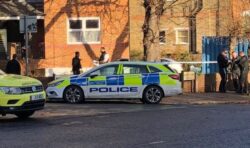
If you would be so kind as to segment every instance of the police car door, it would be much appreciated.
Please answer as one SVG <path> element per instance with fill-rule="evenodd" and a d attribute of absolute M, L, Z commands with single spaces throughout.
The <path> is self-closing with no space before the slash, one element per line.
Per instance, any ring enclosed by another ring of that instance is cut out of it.
<path fill-rule="evenodd" d="M 122 67 L 123 78 L 119 80 L 121 82 L 122 80 L 124 84 L 123 86 L 124 88 L 120 90 L 120 96 L 124 98 L 136 98 L 140 97 L 141 91 L 142 91 L 144 87 L 142 81 L 142 74 L 144 73 L 148 73 L 146 65 L 142 65 L 128 64 L 124 64 Z"/>
<path fill-rule="evenodd" d="M 119 92 L 118 92 L 116 88 L 118 84 L 119 76 L 117 75 L 119 66 L 120 65 L 116 64 L 114 65 L 108 65 L 104 67 L 101 67 L 93 72 L 89 74 L 88 78 L 87 95 L 88 98 L 109 98 L 117 96 Z"/>

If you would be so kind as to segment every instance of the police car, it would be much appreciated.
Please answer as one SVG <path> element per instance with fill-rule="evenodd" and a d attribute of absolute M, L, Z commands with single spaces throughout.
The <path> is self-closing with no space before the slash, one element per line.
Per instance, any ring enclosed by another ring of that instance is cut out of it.
<path fill-rule="evenodd" d="M 136 98 L 140 99 L 143 103 L 152 104 L 156 104 L 160 102 L 164 96 L 169 96 L 176 95 L 182 93 L 181 84 L 179 80 L 179 75 L 175 71 L 171 70 L 168 66 L 161 63 L 141 62 L 129 62 L 126 61 L 122 62 L 113 62 L 101 65 L 90 70 L 80 75 L 76 75 L 68 77 L 58 79 L 49 83 L 46 92 L 49 99 L 59 99 L 63 98 L 66 102 L 73 103 L 78 103 L 82 102 L 86 99 L 99 98 L 104 98 L 108 99 L 113 98 L 122 98 L 127 99 L 132 98 Z"/>
<path fill-rule="evenodd" d="M 0 115 L 13 114 L 14 114 L 20 118 L 26 118 L 30 116 L 36 111 L 44 108 L 46 94 L 43 88 L 43 86 L 41 82 L 35 79 L 29 77 L 17 75 L 9 75 L 0 70 Z"/>

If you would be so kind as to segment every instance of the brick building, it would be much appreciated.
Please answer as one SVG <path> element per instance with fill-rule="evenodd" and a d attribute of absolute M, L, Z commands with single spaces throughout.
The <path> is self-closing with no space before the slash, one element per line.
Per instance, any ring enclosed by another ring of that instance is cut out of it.
<path fill-rule="evenodd" d="M 2 61 L 0 66 L 3 70 L 6 62 L 6 57 L 14 53 L 19 53 L 20 47 L 24 46 L 24 38 L 23 34 L 19 33 L 19 24 L 20 16 L 25 15 L 32 15 L 38 16 L 38 32 L 32 34 L 32 37 L 29 42 L 30 47 L 29 54 L 30 71 L 37 76 L 51 76 L 54 74 L 67 74 L 71 73 L 71 61 L 76 51 L 79 51 L 82 64 L 84 70 L 93 66 L 93 60 L 97 60 L 100 55 L 100 47 L 104 46 L 110 55 L 110 60 L 113 61 L 122 58 L 129 58 L 129 49 L 128 45 L 129 39 L 128 0 L 105 1 L 89 0 L 80 1 L 74 0 L 3 0 L 0 4 L 0 55 Z M 25 67 L 24 60 L 20 59 L 22 66 L 24 71 Z M 14 51 L 11 53 L 8 51 Z"/>
<path fill-rule="evenodd" d="M 234 24 L 234 28 L 235 32 L 239 34 L 239 36 L 245 36 L 249 38 L 250 36 L 250 1 L 248 0 L 234 0 L 232 1 L 232 5 L 233 15 L 232 13 Z"/>
<path fill-rule="evenodd" d="M 166 10 L 161 18 L 160 31 L 160 48 L 163 56 L 167 55 L 176 54 L 186 53 L 192 56 L 197 58 L 197 60 L 201 60 L 202 48 L 202 36 L 229 36 L 231 31 L 230 28 L 232 24 L 232 9 L 235 1 L 231 0 L 190 0 L 192 1 L 180 0 L 177 1 L 173 0 L 166 0 Z M 142 1 L 138 1 L 130 1 L 129 9 L 130 11 L 129 15 L 130 19 L 130 47 L 131 55 L 135 54 L 138 55 L 138 51 L 142 55 L 143 45 L 142 39 L 143 39 L 142 27 L 144 19 L 144 15 L 145 11 L 142 5 Z"/>
<path fill-rule="evenodd" d="M 76 51 L 79 51 L 82 65 L 85 69 L 93 66 L 93 60 L 97 60 L 100 55 L 100 47 L 104 46 L 110 55 L 112 61 L 122 58 L 129 58 L 128 41 L 129 41 L 128 22 L 128 0 L 106 1 L 84 0 L 85 1 L 65 0 L 44 0 L 45 25 L 45 58 L 36 62 L 35 67 L 39 67 L 39 69 L 45 69 L 45 75 L 50 75 L 53 73 L 68 73 L 71 69 L 71 61 Z"/>
<path fill-rule="evenodd" d="M 142 41 L 143 37 L 142 28 L 145 11 L 140 0 L 124 0 L 108 1 L 86 0 L 82 1 L 72 0 L 27 0 L 29 9 L 35 8 L 36 12 L 43 12 L 44 17 L 39 20 L 39 26 L 40 32 L 33 35 L 30 52 L 30 69 L 41 76 L 50 76 L 54 73 L 70 73 L 71 69 L 71 60 L 75 52 L 79 50 L 81 57 L 84 69 L 92 67 L 93 65 L 92 61 L 98 59 L 100 54 L 99 50 L 101 46 L 105 47 L 110 55 L 112 61 L 117 59 L 133 57 L 137 56 L 142 57 L 143 49 L 143 45 Z M 183 0 L 166 0 L 166 10 L 161 18 L 160 31 L 160 48 L 163 56 L 167 56 L 177 54 L 187 54 L 197 60 L 201 60 L 202 48 L 202 36 L 236 36 L 240 34 L 243 36 L 244 32 L 248 32 L 245 24 L 248 24 L 246 18 L 241 15 L 248 16 L 249 12 L 249 0 L 193 0 L 189 1 Z M 17 2 L 18 1 L 5 0 L 9 3 Z M 18 37 L 23 43 L 23 35 Z M 238 31 L 234 28 L 246 28 Z M 15 23 L 18 27 L 18 18 Z M 237 23 L 241 24 L 241 27 L 238 27 Z M 15 35 L 7 35 L 10 38 Z M 12 40 L 6 41 L 10 44 Z M 39 38 L 36 36 L 44 36 Z"/>
<path fill-rule="evenodd" d="M 31 34 L 29 42 L 31 49 L 29 53 L 30 57 L 36 59 L 40 58 L 43 54 L 40 49 L 41 48 L 40 43 L 44 43 L 44 28 L 43 13 L 40 11 L 36 9 L 31 5 L 25 1 L 19 0 L 20 1 L 8 0 L 2 0 L 0 4 L 0 69 L 4 69 L 7 61 L 11 56 L 12 54 L 16 53 L 21 55 L 21 47 L 24 46 L 24 34 L 20 32 L 19 24 L 20 18 L 20 17 L 25 15 L 36 16 L 37 20 L 37 33 L 33 34 Z M 20 62 L 23 63 L 25 61 L 20 58 Z"/>

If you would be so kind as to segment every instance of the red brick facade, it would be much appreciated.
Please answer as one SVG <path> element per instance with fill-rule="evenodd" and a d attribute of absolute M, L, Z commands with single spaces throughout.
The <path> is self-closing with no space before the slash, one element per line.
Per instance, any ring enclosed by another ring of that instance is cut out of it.
<path fill-rule="evenodd" d="M 40 61 L 37 63 L 39 68 L 67 67 L 71 67 L 71 60 L 75 52 L 79 50 L 82 61 L 83 67 L 92 67 L 93 65 L 92 61 L 98 59 L 100 52 L 99 50 L 101 46 L 104 46 L 110 55 L 110 61 L 116 60 L 120 58 L 129 58 L 128 42 L 129 38 L 128 21 L 128 0 L 118 0 L 114 2 L 106 2 L 91 0 L 78 1 L 54 0 L 44 0 L 45 22 L 45 59 Z M 92 17 L 99 18 L 100 22 L 100 38 L 99 43 L 79 43 L 75 44 L 69 43 L 68 39 L 69 35 L 69 19 L 73 18 L 76 19 L 81 19 L 90 18 Z"/>

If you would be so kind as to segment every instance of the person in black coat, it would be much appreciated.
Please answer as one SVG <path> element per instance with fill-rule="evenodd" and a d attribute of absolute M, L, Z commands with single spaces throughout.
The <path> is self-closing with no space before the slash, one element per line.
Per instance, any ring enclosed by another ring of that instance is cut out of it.
<path fill-rule="evenodd" d="M 79 52 L 75 52 L 75 56 L 72 60 L 72 70 L 74 75 L 79 75 L 80 73 L 80 69 L 82 68 L 81 63 L 81 59 L 79 58 L 80 54 Z"/>
<path fill-rule="evenodd" d="M 248 94 L 249 93 L 248 90 L 248 70 L 249 72 L 248 63 L 248 57 L 244 54 L 245 53 L 241 51 L 239 55 L 240 55 L 239 68 L 240 66 L 240 93 L 244 93 Z"/>
<path fill-rule="evenodd" d="M 21 73 L 21 68 L 20 64 L 17 60 L 17 55 L 15 54 L 14 53 L 11 61 L 10 59 L 7 63 L 6 68 L 5 70 L 7 74 L 15 74 L 20 75 Z"/>
<path fill-rule="evenodd" d="M 217 60 L 219 67 L 219 73 L 221 77 L 221 83 L 220 81 L 219 91 L 223 93 L 227 92 L 226 91 L 227 75 L 227 69 L 229 62 L 228 58 L 227 57 L 227 52 L 228 51 L 224 50 L 218 55 Z"/>
<path fill-rule="evenodd" d="M 99 60 L 99 64 L 102 64 L 110 62 L 109 61 L 109 54 L 107 53 L 105 48 L 103 47 L 102 46 L 100 51 L 101 53 Z"/>
<path fill-rule="evenodd" d="M 240 78 L 240 75 L 241 73 L 239 65 L 240 58 L 237 53 L 238 52 L 233 51 L 235 52 L 232 52 L 232 59 L 231 68 L 233 83 L 236 93 L 237 92 L 241 91 L 240 90 L 240 80 L 239 82 Z"/>

